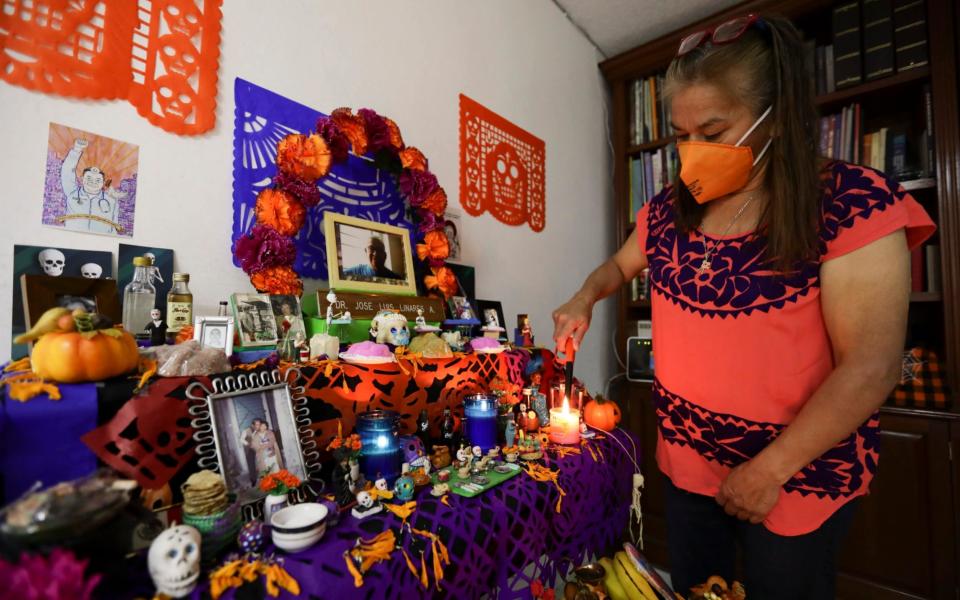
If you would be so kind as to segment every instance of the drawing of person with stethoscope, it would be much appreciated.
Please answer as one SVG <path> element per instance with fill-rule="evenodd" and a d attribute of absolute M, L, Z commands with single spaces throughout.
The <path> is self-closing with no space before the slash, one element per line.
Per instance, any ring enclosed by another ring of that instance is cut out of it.
<path fill-rule="evenodd" d="M 63 162 L 60 173 L 62 189 L 67 199 L 66 213 L 63 219 L 64 227 L 69 230 L 111 234 L 122 231 L 117 221 L 118 215 L 119 201 L 127 195 L 123 192 L 109 187 L 110 182 L 101 168 L 94 166 L 85 168 L 79 181 L 76 176 L 76 170 L 82 155 L 90 143 L 83 138 L 75 140 L 73 148 L 68 152 Z"/>

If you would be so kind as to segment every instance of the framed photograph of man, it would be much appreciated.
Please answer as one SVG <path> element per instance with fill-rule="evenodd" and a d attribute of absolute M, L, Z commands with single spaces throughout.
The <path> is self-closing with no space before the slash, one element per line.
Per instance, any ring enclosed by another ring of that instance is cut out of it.
<path fill-rule="evenodd" d="M 292 399 L 287 384 L 281 383 L 251 390 L 210 395 L 207 400 L 214 437 L 219 468 L 229 492 L 236 493 L 240 502 L 244 504 L 258 500 L 265 495 L 258 485 L 263 476 L 283 470 L 288 471 L 303 481 L 308 475 L 297 428 Z"/>
<path fill-rule="evenodd" d="M 296 338 L 297 334 L 301 333 L 305 339 L 307 334 L 303 317 L 301 311 L 300 299 L 296 296 L 292 295 L 271 295 L 270 299 L 274 316 L 277 324 L 278 336 L 283 339 L 286 334 L 291 340 Z"/>
<path fill-rule="evenodd" d="M 232 354 L 234 333 L 234 317 L 206 316 L 196 316 L 194 322 L 194 339 L 198 341 L 202 347 L 209 347 L 223 350 L 228 357 Z"/>
<path fill-rule="evenodd" d="M 329 283 L 332 288 L 353 291 L 416 295 L 416 280 L 414 272 L 409 230 L 400 227 L 378 223 L 327 211 L 324 216 L 324 226 L 327 248 Z"/>
<path fill-rule="evenodd" d="M 278 331 L 270 296 L 266 294 L 233 294 L 231 298 L 235 318 L 234 322 L 240 337 L 240 346 L 245 347 L 262 347 L 276 345 L 278 338 Z"/>
<path fill-rule="evenodd" d="M 505 341 L 507 338 L 506 333 L 506 324 L 501 302 L 497 301 L 483 300 L 477 299 L 476 304 L 477 317 L 481 320 L 481 328 L 488 337 L 493 337 Z"/>

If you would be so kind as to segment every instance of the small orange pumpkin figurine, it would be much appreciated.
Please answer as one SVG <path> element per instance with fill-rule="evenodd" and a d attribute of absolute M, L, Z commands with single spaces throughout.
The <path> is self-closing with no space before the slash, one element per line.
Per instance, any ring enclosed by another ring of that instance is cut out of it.
<path fill-rule="evenodd" d="M 605 431 L 612 431 L 621 420 L 621 413 L 617 404 L 613 401 L 605 398 L 598 394 L 595 398 L 591 400 L 585 405 L 584 412 L 584 421 L 592 427 Z"/>
<path fill-rule="evenodd" d="M 76 330 L 72 330 L 61 309 L 52 309 L 42 317 L 32 331 L 18 338 L 18 342 L 36 340 L 30 356 L 33 371 L 43 379 L 60 383 L 76 383 L 102 380 L 130 372 L 138 367 L 139 354 L 136 342 L 130 333 L 114 327 L 94 329 L 95 315 L 75 311 L 72 316 Z"/>

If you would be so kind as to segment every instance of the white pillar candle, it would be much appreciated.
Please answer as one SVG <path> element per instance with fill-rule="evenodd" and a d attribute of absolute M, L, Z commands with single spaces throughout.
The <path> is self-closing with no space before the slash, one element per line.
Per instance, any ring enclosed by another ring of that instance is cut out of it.
<path fill-rule="evenodd" d="M 569 404 L 569 400 L 564 397 L 562 407 L 550 409 L 550 432 L 549 437 L 552 442 L 560 444 L 578 444 L 580 439 L 579 425 L 580 415 L 579 410 L 571 410 Z"/>

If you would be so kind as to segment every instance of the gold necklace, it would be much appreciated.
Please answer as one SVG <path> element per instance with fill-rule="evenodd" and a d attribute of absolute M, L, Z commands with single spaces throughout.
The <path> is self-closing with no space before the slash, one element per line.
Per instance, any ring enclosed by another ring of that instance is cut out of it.
<path fill-rule="evenodd" d="M 741 216 L 754 197 L 752 194 L 740 208 L 728 225 L 724 231 L 719 237 L 716 245 L 707 246 L 707 236 L 703 233 L 704 258 L 699 268 L 698 272 L 703 273 L 710 269 L 712 264 L 711 257 L 717 246 L 727 234 L 735 223 Z"/>

